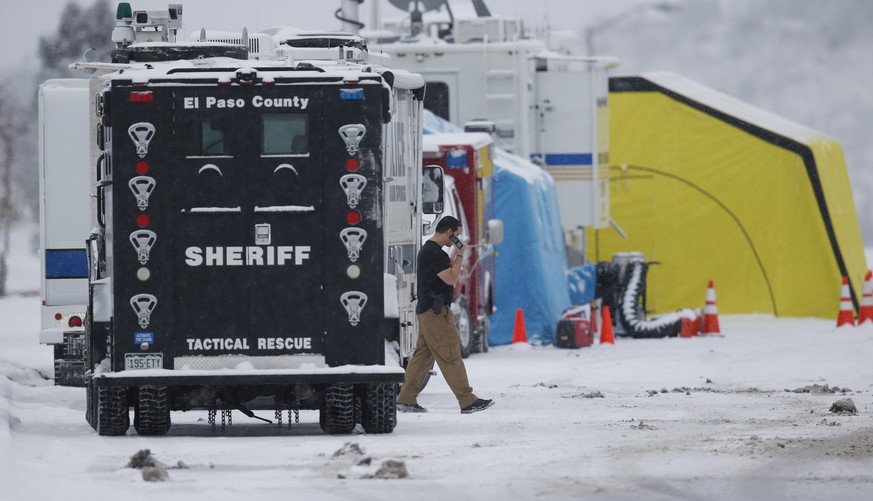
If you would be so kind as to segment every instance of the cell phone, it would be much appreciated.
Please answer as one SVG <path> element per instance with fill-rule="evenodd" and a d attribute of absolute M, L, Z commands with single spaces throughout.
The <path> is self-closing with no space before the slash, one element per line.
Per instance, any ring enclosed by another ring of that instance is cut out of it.
<path fill-rule="evenodd" d="M 464 245 L 456 236 L 453 235 L 449 237 L 452 243 L 457 249 L 461 249 Z"/>

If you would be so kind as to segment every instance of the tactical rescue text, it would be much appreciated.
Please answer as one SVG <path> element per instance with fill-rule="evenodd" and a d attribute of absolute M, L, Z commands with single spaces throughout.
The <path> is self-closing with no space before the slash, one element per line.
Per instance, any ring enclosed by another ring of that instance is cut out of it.
<path fill-rule="evenodd" d="M 186 338 L 189 351 L 239 350 L 249 350 L 250 348 L 247 338 L 208 338 L 204 339 L 192 338 Z M 257 346 L 258 350 L 288 350 L 292 349 L 301 350 L 307 350 L 312 349 L 312 340 L 308 337 L 299 337 L 275 338 L 271 337 L 269 338 L 257 338 Z"/>

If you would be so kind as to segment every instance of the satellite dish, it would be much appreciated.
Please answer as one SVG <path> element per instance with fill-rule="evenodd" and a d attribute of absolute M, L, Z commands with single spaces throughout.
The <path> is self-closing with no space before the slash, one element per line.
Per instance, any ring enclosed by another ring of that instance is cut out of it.
<path fill-rule="evenodd" d="M 397 8 L 406 12 L 410 12 L 416 5 L 421 12 L 426 12 L 438 9 L 444 5 L 447 0 L 389 0 L 389 2 Z"/>

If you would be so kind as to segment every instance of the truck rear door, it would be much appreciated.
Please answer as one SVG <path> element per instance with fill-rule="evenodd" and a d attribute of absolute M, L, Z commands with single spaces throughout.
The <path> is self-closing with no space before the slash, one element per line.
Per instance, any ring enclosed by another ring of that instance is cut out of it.
<path fill-rule="evenodd" d="M 138 368 L 212 369 L 240 367 L 263 368 L 384 363 L 384 284 L 382 211 L 382 88 L 380 79 L 347 91 L 334 83 L 255 85 L 202 85 L 158 86 L 134 91 L 120 83 L 113 98 L 114 190 L 106 196 L 112 228 L 108 266 L 113 270 L 115 367 Z"/>
<path fill-rule="evenodd" d="M 317 118 L 309 114 L 308 103 L 316 100 L 317 89 L 299 87 L 292 93 L 276 88 L 207 87 L 178 96 L 175 113 L 179 140 L 176 150 L 178 164 L 176 198 L 179 216 L 175 242 L 177 256 L 185 256 L 176 276 L 178 337 L 175 352 L 196 355 L 244 354 L 265 356 L 323 352 L 324 316 L 322 290 L 323 234 L 322 173 L 313 166 L 308 145 L 318 143 Z M 205 340 L 213 338 L 231 339 L 217 343 Z"/>

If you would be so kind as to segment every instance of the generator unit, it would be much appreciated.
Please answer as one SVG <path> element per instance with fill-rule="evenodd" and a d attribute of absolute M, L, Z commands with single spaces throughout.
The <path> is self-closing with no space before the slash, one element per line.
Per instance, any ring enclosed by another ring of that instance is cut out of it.
<path fill-rule="evenodd" d="M 350 433 L 359 422 L 368 433 L 391 433 L 396 423 L 395 390 L 404 375 L 395 338 L 408 346 L 414 331 L 413 297 L 415 260 L 420 243 L 421 119 L 424 82 L 420 75 L 368 63 L 365 51 L 356 50 L 351 60 L 342 49 L 329 51 L 332 59 L 306 59 L 303 52 L 274 61 L 249 61 L 246 46 L 211 42 L 118 42 L 115 63 L 95 65 L 102 73 L 91 81 L 97 100 L 92 125 L 96 137 L 94 229 L 88 240 L 89 291 L 85 328 L 85 378 L 88 422 L 102 435 L 126 434 L 132 407 L 136 432 L 147 436 L 167 433 L 172 410 L 206 409 L 213 424 L 217 412 L 271 410 L 276 412 L 317 409 L 325 433 Z"/>

